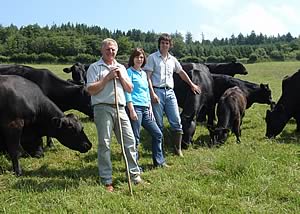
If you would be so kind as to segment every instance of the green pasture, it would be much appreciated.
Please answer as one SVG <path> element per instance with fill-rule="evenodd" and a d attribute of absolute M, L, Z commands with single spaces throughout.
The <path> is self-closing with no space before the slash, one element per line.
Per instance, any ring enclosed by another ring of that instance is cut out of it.
<path fill-rule="evenodd" d="M 76 111 L 85 127 L 85 131 L 93 144 L 92 150 L 87 153 L 83 154 L 70 150 L 56 141 L 55 147 L 47 151 L 42 159 L 28 158 L 20 160 L 25 175 L 21 177 L 14 176 L 11 171 L 11 162 L 4 155 L 0 155 L 0 213 L 300 213 L 300 135 L 295 133 L 295 121 L 291 120 L 280 135 L 276 139 L 270 140 L 265 138 L 265 113 L 269 106 L 255 103 L 247 112 L 243 120 L 241 144 L 235 144 L 235 136 L 230 136 L 225 145 L 219 148 L 209 148 L 205 146 L 208 139 L 208 132 L 204 125 L 198 124 L 192 147 L 184 151 L 184 159 L 173 155 L 170 145 L 170 134 L 166 122 L 165 139 L 165 148 L 166 160 L 171 167 L 166 169 L 152 169 L 150 138 L 146 132 L 142 133 L 142 145 L 139 149 L 141 158 L 140 163 L 145 170 L 142 176 L 148 183 L 138 186 L 133 186 L 133 196 L 130 196 L 125 175 L 125 165 L 122 158 L 120 146 L 114 140 L 112 145 L 113 175 L 116 191 L 108 194 L 99 183 L 97 164 L 97 137 L 94 124 L 84 115 Z M 292 74 L 300 68 L 300 62 L 273 62 L 269 63 L 246 64 L 249 74 L 246 76 L 235 76 L 242 79 L 258 83 L 268 83 L 273 93 L 273 98 L 276 102 L 281 94 L 281 81 L 284 76 Z M 70 74 L 66 74 L 61 70 L 67 65 L 47 65 L 32 65 L 33 67 L 48 68 L 64 79 L 70 78 Z"/>

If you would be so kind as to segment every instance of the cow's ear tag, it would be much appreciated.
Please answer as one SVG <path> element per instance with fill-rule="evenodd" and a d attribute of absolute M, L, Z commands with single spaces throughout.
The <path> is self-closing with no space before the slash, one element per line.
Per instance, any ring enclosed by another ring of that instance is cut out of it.
<path fill-rule="evenodd" d="M 51 119 L 53 120 L 52 121 L 56 128 L 61 128 L 62 126 L 62 120 L 60 118 L 56 117 L 55 117 Z"/>

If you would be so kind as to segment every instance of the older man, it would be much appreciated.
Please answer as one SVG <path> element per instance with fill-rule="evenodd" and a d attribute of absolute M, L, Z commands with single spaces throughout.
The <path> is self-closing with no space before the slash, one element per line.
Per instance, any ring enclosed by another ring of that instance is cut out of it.
<path fill-rule="evenodd" d="M 101 47 L 102 58 L 98 61 L 90 65 L 90 66 L 87 72 L 87 89 L 90 94 L 94 112 L 94 120 L 96 125 L 98 137 L 98 164 L 100 180 L 106 187 L 107 191 L 113 192 L 112 171 L 111 154 L 110 145 L 113 130 L 119 143 L 121 142 L 120 130 L 118 129 L 117 112 L 114 93 L 117 93 L 120 119 L 124 142 L 125 152 L 128 162 L 128 166 L 131 178 L 132 181 L 136 184 L 141 182 L 139 166 L 136 161 L 136 155 L 137 155 L 134 136 L 129 119 L 124 108 L 126 104 L 125 95 L 124 91 L 131 92 L 133 87 L 130 81 L 125 67 L 116 61 L 115 58 L 118 50 L 118 46 L 116 41 L 110 38 L 103 40 Z M 114 83 L 113 79 L 116 79 L 117 87 L 117 92 L 114 91 Z"/>

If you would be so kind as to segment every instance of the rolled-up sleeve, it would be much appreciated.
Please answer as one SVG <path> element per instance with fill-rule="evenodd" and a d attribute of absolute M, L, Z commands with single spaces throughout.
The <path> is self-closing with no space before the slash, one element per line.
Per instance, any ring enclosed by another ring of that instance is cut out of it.
<path fill-rule="evenodd" d="M 87 83 L 86 86 L 88 87 L 92 84 L 98 80 L 96 79 L 100 77 L 97 77 L 97 72 L 95 64 L 96 63 L 92 64 L 91 64 L 88 69 L 87 72 L 87 76 L 86 74 L 87 79 Z"/>
<path fill-rule="evenodd" d="M 154 58 L 153 56 L 155 55 L 149 55 L 147 59 L 147 62 L 144 67 L 143 70 L 147 72 L 153 72 L 154 70 L 155 63 L 154 62 Z"/>
<path fill-rule="evenodd" d="M 183 69 L 181 65 L 178 60 L 174 57 L 173 60 L 174 58 L 175 68 L 175 72 L 178 73 L 182 71 Z"/>

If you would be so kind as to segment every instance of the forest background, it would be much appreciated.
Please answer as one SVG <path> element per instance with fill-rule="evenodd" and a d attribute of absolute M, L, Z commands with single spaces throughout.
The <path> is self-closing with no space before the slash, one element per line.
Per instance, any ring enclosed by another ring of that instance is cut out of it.
<path fill-rule="evenodd" d="M 72 63 L 76 61 L 84 63 L 90 63 L 96 61 L 99 57 L 100 53 L 99 49 L 101 41 L 105 38 L 110 37 L 115 39 L 119 45 L 118 60 L 122 62 L 127 62 L 132 49 L 136 47 L 142 47 L 147 54 L 151 53 L 157 50 L 157 40 L 160 34 L 153 31 L 143 32 L 137 29 L 128 30 L 127 32 L 119 30 L 110 31 L 109 29 L 98 26 L 88 26 L 85 24 L 78 24 L 66 23 L 66 24 L 47 26 L 42 27 L 36 24 L 19 27 L 12 24 L 6 27 L 0 25 L 0 63 Z M 261 33 L 257 34 L 253 31 L 248 35 L 239 34 L 235 37 L 234 33 L 230 38 L 216 38 L 211 41 L 203 38 L 202 41 L 194 41 L 192 34 L 188 32 L 184 35 L 178 32 L 170 33 L 173 39 L 174 43 L 172 50 L 172 54 L 178 58 L 180 62 L 221 62 L 238 61 L 242 63 L 249 63 L 273 61 L 287 61 L 300 60 L 300 36 L 294 37 L 289 33 L 284 35 L 268 36 Z"/>

